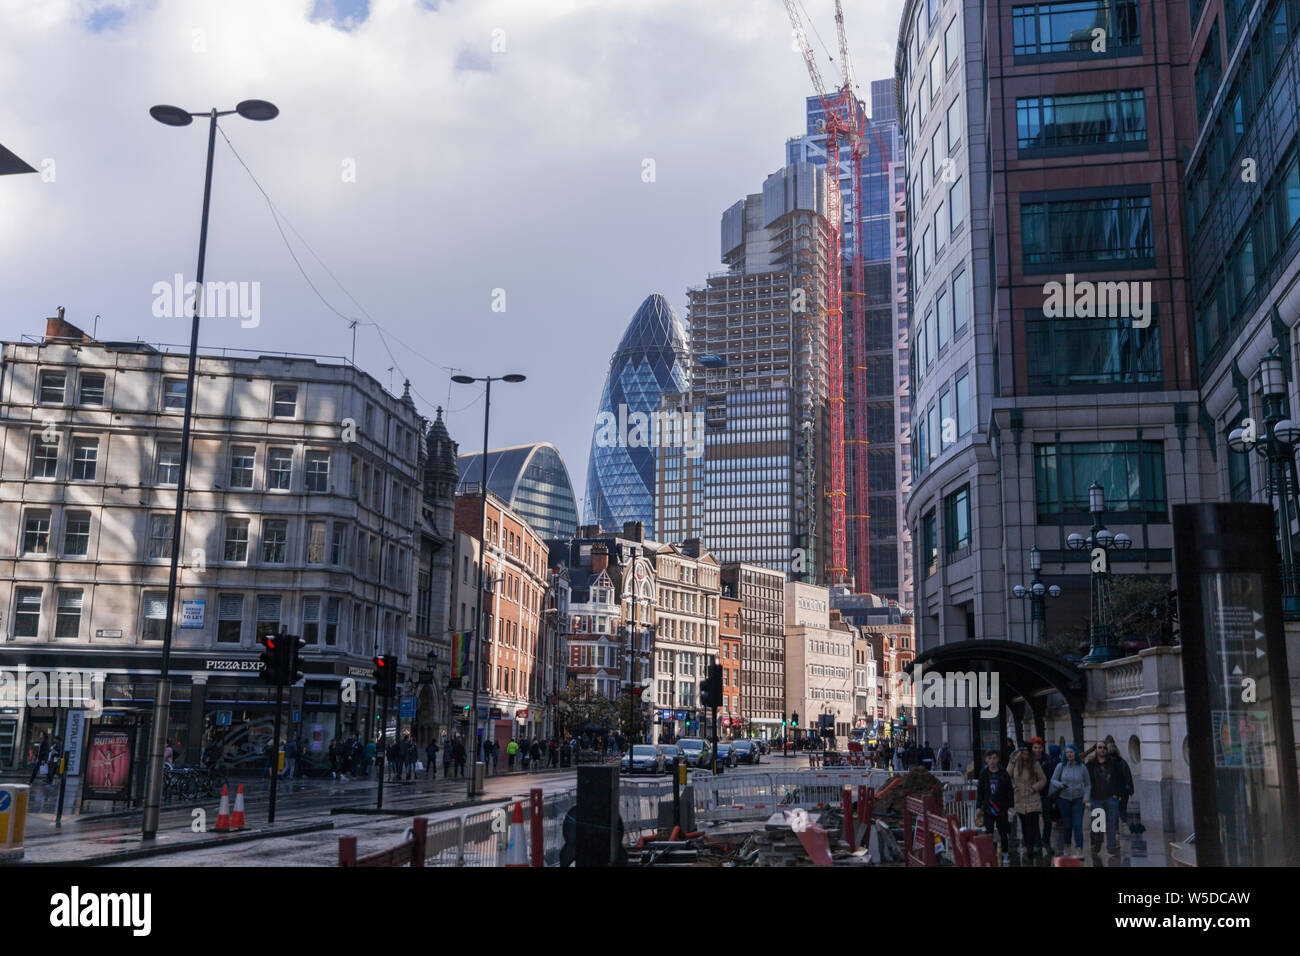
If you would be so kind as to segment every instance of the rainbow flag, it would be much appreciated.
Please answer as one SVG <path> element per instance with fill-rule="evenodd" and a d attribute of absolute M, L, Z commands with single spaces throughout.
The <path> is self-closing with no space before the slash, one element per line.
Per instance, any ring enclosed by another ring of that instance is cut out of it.
<path fill-rule="evenodd" d="M 452 632 L 452 649 L 451 676 L 453 680 L 466 676 L 471 632 Z"/>

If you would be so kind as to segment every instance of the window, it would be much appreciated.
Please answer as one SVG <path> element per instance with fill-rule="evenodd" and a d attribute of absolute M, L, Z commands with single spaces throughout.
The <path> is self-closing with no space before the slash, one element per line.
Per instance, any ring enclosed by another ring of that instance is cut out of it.
<path fill-rule="evenodd" d="M 960 334 L 967 327 L 968 317 L 967 280 L 964 268 L 954 276 L 952 287 L 952 301 L 953 331 L 954 337 Z"/>
<path fill-rule="evenodd" d="M 326 451 L 308 451 L 305 458 L 306 470 L 306 486 L 308 491 L 319 492 L 324 492 L 328 490 L 330 459 L 330 453 Z"/>
<path fill-rule="evenodd" d="M 921 163 L 920 185 L 921 193 L 921 199 L 924 200 L 933 178 L 930 153 L 926 153 L 923 157 Z"/>
<path fill-rule="evenodd" d="M 346 524 L 342 522 L 334 522 L 332 530 L 330 564 L 336 566 L 345 566 L 347 558 L 347 543 Z"/>
<path fill-rule="evenodd" d="M 78 404 L 85 406 L 100 406 L 104 405 L 105 389 L 105 375 L 97 373 L 83 373 L 80 377 Z"/>
<path fill-rule="evenodd" d="M 936 49 L 930 60 L 929 67 L 929 81 L 930 87 L 929 94 L 929 98 L 932 99 L 940 93 L 943 86 L 944 74 L 941 62 L 942 50 Z"/>
<path fill-rule="evenodd" d="M 316 596 L 308 596 L 303 598 L 302 607 L 302 631 L 301 636 L 307 645 L 317 645 L 319 635 L 320 598 Z"/>
<path fill-rule="evenodd" d="M 292 450 L 288 448 L 269 448 L 268 453 L 268 475 L 267 488 L 273 490 L 290 490 L 291 486 L 292 464 Z"/>
<path fill-rule="evenodd" d="M 925 276 L 930 270 L 934 260 L 934 236 L 931 228 L 927 226 L 923 234 L 921 276 L 923 280 Z"/>
<path fill-rule="evenodd" d="M 258 595 L 256 601 L 257 614 L 256 629 L 255 634 L 260 635 L 267 633 L 279 633 L 281 616 L 281 595 L 276 594 Z"/>
<path fill-rule="evenodd" d="M 1082 147 L 1110 144 L 1145 144 L 1147 137 L 1144 96 L 1142 88 L 1070 95 L 1041 96 L 1022 98 L 1016 100 L 1018 148 L 1023 150 Z"/>
<path fill-rule="evenodd" d="M 90 528 L 90 513 L 85 511 L 70 511 L 66 513 L 64 527 L 64 544 L 63 553 L 65 557 L 81 557 L 88 555 L 88 548 Z"/>
<path fill-rule="evenodd" d="M 943 159 L 947 154 L 942 152 L 944 141 L 942 120 L 936 127 L 932 134 L 931 143 L 931 153 L 933 165 L 933 174 L 937 178 L 941 175 L 944 169 Z"/>
<path fill-rule="evenodd" d="M 1234 453 L 1229 449 L 1227 456 L 1227 466 L 1229 485 L 1229 496 L 1231 501 L 1250 502 L 1251 496 L 1250 455 Z"/>
<path fill-rule="evenodd" d="M 1088 488 L 1095 480 L 1104 490 L 1106 511 L 1114 521 L 1117 513 L 1145 512 L 1149 520 L 1166 520 L 1167 512 L 1163 447 L 1159 441 L 1118 441 L 1114 442 L 1070 443 L 1035 446 L 1037 508 L 1040 522 L 1063 517 L 1070 521 L 1088 515 Z"/>
<path fill-rule="evenodd" d="M 164 400 L 163 405 L 165 410 L 183 410 L 185 406 L 186 394 L 186 379 L 166 378 L 164 382 Z"/>
<path fill-rule="evenodd" d="M 255 449 L 251 446 L 233 446 L 231 450 L 231 461 L 229 482 L 231 488 L 240 488 L 247 489 L 253 487 L 253 475 L 255 464 Z"/>
<path fill-rule="evenodd" d="M 944 499 L 945 543 L 949 561 L 964 557 L 969 552 L 971 541 L 969 486 L 965 486 Z"/>
<path fill-rule="evenodd" d="M 75 438 L 73 445 L 73 458 L 71 474 L 71 480 L 93 481 L 96 477 L 98 448 L 98 439 L 92 438 Z"/>
<path fill-rule="evenodd" d="M 325 646 L 337 646 L 341 599 L 330 596 L 327 601 L 325 636 Z"/>
<path fill-rule="evenodd" d="M 48 441 L 41 437 L 41 432 L 33 433 L 30 469 L 30 478 L 54 478 L 56 474 L 59 448 L 57 435 L 52 441 Z"/>
<path fill-rule="evenodd" d="M 965 219 L 966 211 L 965 183 L 963 179 L 959 177 L 949 188 L 948 193 L 950 224 L 950 230 L 955 232 Z"/>
<path fill-rule="evenodd" d="M 142 615 L 141 638 L 146 641 L 164 641 L 164 629 L 166 621 L 167 597 L 167 591 L 145 591 L 142 596 Z"/>
<path fill-rule="evenodd" d="M 286 560 L 287 538 L 287 519 L 264 519 L 262 525 L 262 551 L 261 562 L 269 564 L 284 564 Z"/>
<path fill-rule="evenodd" d="M 47 371 L 40 374 L 38 397 L 38 404 L 51 405 L 63 404 L 64 400 L 67 376 L 65 372 L 57 372 Z"/>
<path fill-rule="evenodd" d="M 176 442 L 161 442 L 158 444 L 155 477 L 155 484 L 162 485 L 176 485 L 179 479 L 180 469 L 180 444 Z"/>
<path fill-rule="evenodd" d="M 1094 28 L 1106 30 L 1106 51 L 1110 52 L 1140 45 L 1140 32 L 1137 0 L 1063 0 L 1059 2 L 1034 3 L 1012 8 L 1014 56 L 1061 54 L 1076 56 L 1097 56 L 1092 51 Z"/>
<path fill-rule="evenodd" d="M 79 588 L 73 589 L 61 589 L 57 591 L 55 638 L 77 638 L 80 633 L 80 625 L 83 600 L 83 590 Z"/>
<path fill-rule="evenodd" d="M 276 418 L 296 418 L 297 394 L 297 386 L 277 385 L 273 387 L 273 399 L 272 416 Z"/>
<path fill-rule="evenodd" d="M 1221 67 L 1218 26 L 1217 21 L 1210 31 L 1205 47 L 1194 71 L 1194 88 L 1199 119 L 1202 124 L 1207 117 L 1209 108 L 1218 89 L 1221 77 Z"/>
<path fill-rule="evenodd" d="M 238 643 L 242 642 L 243 595 L 224 593 L 219 595 L 218 606 L 218 618 L 217 641 L 221 643 Z"/>
<path fill-rule="evenodd" d="M 309 521 L 308 528 L 306 554 L 306 560 L 308 564 L 325 564 L 326 526 L 325 521 Z"/>
<path fill-rule="evenodd" d="M 955 441 L 956 431 L 956 422 L 953 416 L 953 390 L 948 390 L 941 393 L 939 407 L 940 435 L 941 450 L 945 450 Z"/>
<path fill-rule="evenodd" d="M 1157 384 L 1162 381 L 1159 324 L 1153 317 L 1147 328 L 1134 328 L 1132 318 L 1046 318 L 1039 315 L 1026 321 L 1027 348 L 1026 355 L 1029 388 L 1047 390 L 1099 384 L 1112 385 Z"/>
<path fill-rule="evenodd" d="M 957 378 L 955 387 L 956 395 L 956 419 L 958 436 L 967 434 L 971 429 L 970 400 L 970 380 L 969 373 L 964 373 Z"/>
<path fill-rule="evenodd" d="M 922 553 L 922 560 L 926 576 L 933 575 L 938 569 L 937 526 L 935 510 L 931 509 L 923 516 L 921 537 Z"/>
<path fill-rule="evenodd" d="M 17 587 L 16 592 L 14 622 L 14 637 L 37 637 L 39 632 L 42 594 L 40 588 Z"/>
<path fill-rule="evenodd" d="M 961 96 L 957 96 L 948 107 L 946 120 L 947 128 L 947 150 L 950 156 L 953 152 L 956 145 L 960 140 L 963 132 L 963 127 L 960 109 Z"/>
<path fill-rule="evenodd" d="M 172 555 L 174 515 L 170 514 L 155 514 L 150 517 L 150 530 L 148 558 L 153 559 L 169 559 Z"/>
<path fill-rule="evenodd" d="M 1106 198 L 1023 203 L 1021 208 L 1022 238 L 1026 266 L 1081 261 L 1118 262 L 1153 258 L 1154 254 L 1150 196 L 1122 196 Z"/>
<path fill-rule="evenodd" d="M 925 362 L 927 369 L 938 356 L 938 323 L 933 316 L 926 316 L 924 332 L 926 341 L 925 354 Z"/>
<path fill-rule="evenodd" d="M 949 71 L 959 60 L 961 40 L 961 16 L 959 15 L 950 22 L 944 33 L 945 71 Z"/>
<path fill-rule="evenodd" d="M 249 519 L 243 518 L 226 518 L 225 523 L 225 534 L 223 560 L 227 562 L 242 563 L 247 561 L 249 538 Z"/>
<path fill-rule="evenodd" d="M 24 521 L 23 544 L 23 554 L 47 554 L 49 549 L 49 539 L 51 524 L 51 514 L 49 510 L 28 511 Z"/>

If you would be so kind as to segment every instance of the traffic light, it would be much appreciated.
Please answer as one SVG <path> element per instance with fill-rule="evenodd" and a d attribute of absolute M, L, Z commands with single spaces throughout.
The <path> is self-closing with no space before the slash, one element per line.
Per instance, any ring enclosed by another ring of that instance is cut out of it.
<path fill-rule="evenodd" d="M 706 678 L 700 687 L 700 700 L 701 706 L 722 706 L 722 682 L 723 670 L 721 664 L 709 664 Z"/>
<path fill-rule="evenodd" d="M 303 678 L 301 652 L 307 642 L 301 636 L 285 635 L 279 638 L 285 658 L 283 671 L 286 685 L 294 685 Z"/>
<path fill-rule="evenodd" d="M 283 658 L 281 648 L 289 642 L 273 632 L 267 631 L 258 635 L 258 641 L 264 645 L 264 649 L 259 658 L 263 666 L 260 676 L 263 681 L 274 686 L 283 683 Z"/>
<path fill-rule="evenodd" d="M 793 712 L 791 719 L 791 726 L 795 728 L 799 727 L 799 716 L 797 712 Z"/>
<path fill-rule="evenodd" d="M 375 691 L 376 695 L 385 698 L 391 698 L 397 696 L 397 663 L 394 655 L 379 655 L 374 658 L 376 682 Z"/>

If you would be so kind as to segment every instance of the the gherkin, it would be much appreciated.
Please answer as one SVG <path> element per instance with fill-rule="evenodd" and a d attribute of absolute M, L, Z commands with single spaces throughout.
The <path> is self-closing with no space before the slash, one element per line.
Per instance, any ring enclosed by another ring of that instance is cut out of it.
<path fill-rule="evenodd" d="M 666 299 L 657 293 L 649 296 L 638 308 L 612 357 L 596 418 L 598 424 L 605 413 L 620 421 L 637 412 L 647 416 L 659 410 L 662 395 L 687 391 L 690 386 L 689 355 L 683 325 Z M 629 442 L 602 440 L 600 428 L 595 428 L 591 443 L 583 524 L 598 524 L 606 530 L 620 530 L 626 521 L 643 521 L 647 537 L 654 537 L 654 492 L 656 447 L 628 447 Z"/>

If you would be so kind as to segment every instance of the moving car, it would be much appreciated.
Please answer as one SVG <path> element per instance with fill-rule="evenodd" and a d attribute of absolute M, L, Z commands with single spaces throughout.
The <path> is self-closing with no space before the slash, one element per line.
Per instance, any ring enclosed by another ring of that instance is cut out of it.
<path fill-rule="evenodd" d="M 719 742 L 717 748 L 717 761 L 718 765 L 728 767 L 735 767 L 737 764 L 737 752 L 730 742 Z"/>
<path fill-rule="evenodd" d="M 756 741 L 745 739 L 733 741 L 734 749 L 739 762 L 758 765 L 761 761 L 761 750 Z"/>
<path fill-rule="evenodd" d="M 768 741 L 764 738 L 755 738 L 754 740 L 761 754 L 766 755 L 769 753 L 769 746 Z"/>
<path fill-rule="evenodd" d="M 688 767 L 704 768 L 712 765 L 712 755 L 708 743 L 700 738 L 681 738 L 676 742 L 682 757 Z"/>
<path fill-rule="evenodd" d="M 638 773 L 661 774 L 664 770 L 664 758 L 658 747 L 648 744 L 638 744 L 632 746 L 630 755 L 624 754 L 621 763 L 621 771 L 634 774 Z"/>
<path fill-rule="evenodd" d="M 670 773 L 675 771 L 682 754 L 675 742 L 670 744 L 662 744 L 658 746 L 664 758 L 664 767 L 665 771 Z"/>

